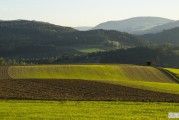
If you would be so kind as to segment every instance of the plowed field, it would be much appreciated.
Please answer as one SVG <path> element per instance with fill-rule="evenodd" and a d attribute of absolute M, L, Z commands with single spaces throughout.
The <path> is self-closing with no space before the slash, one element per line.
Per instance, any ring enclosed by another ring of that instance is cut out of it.
<path fill-rule="evenodd" d="M 25 79 L 27 80 L 0 80 L 1 84 L 0 85 L 0 98 L 3 99 L 11 99 L 42 100 L 83 100 L 81 101 L 88 100 L 101 100 L 106 101 L 104 100 L 131 101 L 156 101 L 179 102 L 179 95 L 155 92 L 127 87 L 122 86 L 118 85 L 104 83 L 91 81 L 77 80 L 51 80 L 53 79 L 47 80 L 31 80 Z"/>

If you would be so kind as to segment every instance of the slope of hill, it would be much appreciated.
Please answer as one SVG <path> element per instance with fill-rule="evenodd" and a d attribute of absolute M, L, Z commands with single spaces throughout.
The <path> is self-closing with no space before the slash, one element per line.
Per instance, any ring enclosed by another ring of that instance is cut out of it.
<path fill-rule="evenodd" d="M 150 102 L 148 101 L 157 102 L 155 101 L 162 102 L 179 102 L 179 95 L 164 93 L 151 91 L 140 89 L 129 87 L 119 85 L 111 84 L 100 82 L 93 81 L 75 80 L 67 80 L 45 79 L 47 80 L 39 79 L 34 79 L 16 80 L 12 80 L 8 79 L 10 80 L 0 80 L 1 84 L 0 85 L 0 99 L 3 100 L 12 100 L 16 99 L 21 100 L 45 100 L 66 101 L 117 101 L 133 101 L 138 102 L 140 101 L 145 102 L 143 101 Z"/>
<path fill-rule="evenodd" d="M 173 75 L 179 79 L 179 69 L 169 68 L 164 68 L 167 70 L 173 74 Z"/>
<path fill-rule="evenodd" d="M 109 51 L 94 53 L 92 53 L 85 55 L 69 58 L 67 61 L 67 59 L 63 60 L 64 59 L 59 59 L 54 63 L 104 63 L 131 64 L 142 65 L 146 65 L 147 60 L 148 61 L 152 62 L 153 67 L 154 66 L 167 67 L 179 67 L 179 61 L 178 63 L 179 57 L 179 47 L 172 47 L 165 45 L 161 46 L 159 46 L 153 47 L 155 46 L 149 47 L 140 47 L 125 49 L 121 49 Z"/>
<path fill-rule="evenodd" d="M 73 32 L 78 30 L 69 27 L 65 27 L 52 24 L 45 22 L 37 21 L 21 20 L 15 20 L 13 21 L 0 21 L 0 26 L 1 28 L 12 29 L 23 29 L 21 30 L 26 29 L 41 31 L 55 32 L 62 33 Z"/>
<path fill-rule="evenodd" d="M 104 23 L 102 23 L 96 26 L 94 29 L 99 29 L 110 30 L 114 30 L 130 33 L 135 34 L 139 34 L 143 31 L 157 26 L 160 25 L 168 23 L 173 22 L 173 20 L 165 19 L 166 18 L 152 17 L 137 17 L 133 18 L 119 21 L 111 21 Z"/>
<path fill-rule="evenodd" d="M 159 44 L 168 43 L 170 43 L 177 46 L 179 45 L 179 27 L 175 28 L 169 30 L 166 30 L 162 32 L 154 34 L 149 34 L 143 35 L 143 37 L 151 41 L 152 42 Z"/>
<path fill-rule="evenodd" d="M 9 67 L 8 72 L 10 77 L 14 79 L 46 79 L 44 78 L 51 79 L 71 79 L 90 80 L 106 81 L 113 82 L 123 80 L 137 81 L 154 82 L 174 83 L 175 83 L 173 80 L 164 74 L 163 74 L 158 70 L 154 68 L 150 67 L 137 66 L 133 65 L 53 65 L 49 66 L 21 66 Z M 128 71 L 132 71 L 128 73 L 127 74 Z M 147 75 L 150 74 L 150 76 Z"/>
<path fill-rule="evenodd" d="M 123 33 L 115 31 L 95 30 L 89 31 L 78 31 L 72 28 L 63 27 L 54 25 L 47 23 L 32 21 L 26 21 L 20 20 L 22 21 L 1 21 L 0 24 L 0 54 L 4 57 L 14 57 L 12 56 L 18 57 L 22 57 L 24 56 L 25 58 L 30 57 L 34 58 L 39 57 L 44 57 L 65 55 L 78 54 L 80 53 L 79 48 L 83 47 L 88 48 L 86 47 L 93 48 L 108 48 L 112 49 L 122 47 L 132 47 L 144 45 L 148 44 L 149 43 L 145 40 L 139 37 L 134 36 L 126 33 Z"/>
<path fill-rule="evenodd" d="M 107 47 L 113 47 L 117 46 L 122 47 L 130 47 L 141 46 L 149 44 L 149 42 L 141 37 L 136 36 L 121 32 L 110 30 L 91 30 L 89 31 L 75 32 L 67 34 L 64 35 L 64 41 L 63 40 L 64 44 L 66 42 L 65 41 L 70 42 L 70 44 L 66 44 L 67 45 L 69 46 L 71 44 L 72 45 L 93 45 Z"/>
<path fill-rule="evenodd" d="M 172 101 L 174 102 L 179 101 L 179 84 L 169 75 L 155 68 L 151 67 L 140 66 L 130 65 L 119 65 L 114 65 L 55 65 L 33 66 L 12 66 L 4 70 L 0 69 L 2 73 L 0 77 L 4 74 L 8 73 L 8 77 L 0 80 L 1 84 L 0 91 L 0 98 L 9 99 L 38 99 L 61 100 L 111 100 L 144 101 Z"/>
<path fill-rule="evenodd" d="M 54 54 L 56 54 L 56 46 L 52 44 L 59 37 L 63 34 L 66 33 L 68 33 L 76 31 L 75 29 L 66 27 L 59 26 L 43 22 L 33 21 L 21 20 L 18 20 L 14 21 L 0 21 L 0 53 L 1 55 L 6 57 L 9 56 L 14 56 L 19 57 L 17 56 L 23 55 L 27 56 L 34 55 L 34 57 L 35 57 L 41 54 L 43 56 L 42 54 L 47 54 L 47 56 L 51 54 L 53 55 L 52 51 L 54 51 Z"/>
<path fill-rule="evenodd" d="M 10 78 L 17 79 L 61 79 L 82 80 L 89 80 L 103 82 L 121 85 L 148 90 L 163 92 L 175 93 L 179 93 L 179 89 L 172 90 L 174 89 L 169 87 L 173 86 L 175 89 L 177 86 L 176 81 L 159 70 L 156 69 L 151 67 L 147 67 L 131 65 L 52 65 L 50 66 L 19 66 L 9 67 L 8 70 L 8 74 Z M 160 85 L 162 87 L 160 87 L 156 85 Z M 167 87 L 168 84 L 168 89 Z"/>
<path fill-rule="evenodd" d="M 161 32 L 165 30 L 173 29 L 174 28 L 179 27 L 179 21 L 173 21 L 175 22 L 171 22 L 161 25 L 155 27 L 147 30 L 141 31 L 141 34 L 150 34 L 148 33 L 152 34 Z"/>

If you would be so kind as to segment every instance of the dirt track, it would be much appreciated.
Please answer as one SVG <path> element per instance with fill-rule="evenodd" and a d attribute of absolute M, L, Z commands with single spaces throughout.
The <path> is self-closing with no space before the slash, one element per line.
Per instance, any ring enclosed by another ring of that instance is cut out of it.
<path fill-rule="evenodd" d="M 0 80 L 0 99 L 25 99 L 30 100 L 28 99 L 39 100 L 111 100 L 132 101 L 156 101 L 175 102 L 179 102 L 179 95 L 170 94 L 155 92 L 137 89 L 122 86 L 103 83 L 90 81 L 76 80 Z"/>

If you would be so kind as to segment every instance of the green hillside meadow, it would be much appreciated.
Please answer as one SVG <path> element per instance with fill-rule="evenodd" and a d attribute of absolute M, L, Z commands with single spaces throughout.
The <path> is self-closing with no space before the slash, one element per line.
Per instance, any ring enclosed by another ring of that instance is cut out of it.
<path fill-rule="evenodd" d="M 179 84 L 175 84 L 177 83 L 172 78 L 165 74 L 161 71 L 155 68 L 151 67 L 142 66 L 128 65 L 46 65 L 42 66 L 13 66 L 9 67 L 8 72 L 9 76 L 14 79 L 53 79 L 70 79 L 74 80 L 76 79 L 85 80 L 89 80 L 103 82 L 115 84 L 118 84 L 135 88 L 139 88 L 141 89 L 155 91 L 168 93 L 172 93 L 179 94 Z"/>

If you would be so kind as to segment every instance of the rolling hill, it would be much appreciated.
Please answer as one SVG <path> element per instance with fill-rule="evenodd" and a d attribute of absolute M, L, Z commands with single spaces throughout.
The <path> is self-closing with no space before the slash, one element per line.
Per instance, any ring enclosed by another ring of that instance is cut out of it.
<path fill-rule="evenodd" d="M 1 68 L 0 81 L 0 99 L 19 99 L 58 100 L 107 100 L 142 101 L 171 101 L 175 102 L 179 101 L 179 87 L 178 82 L 169 75 L 162 71 L 158 69 L 151 67 L 140 66 L 132 65 L 94 65 L 54 65 L 32 66 L 11 66 L 7 68 Z"/>
<path fill-rule="evenodd" d="M 165 68 L 165 70 L 169 71 L 169 72 L 179 79 L 179 69 L 169 68 Z"/>
<path fill-rule="evenodd" d="M 123 47 L 121 48 L 140 46 L 148 44 L 148 41 L 143 39 L 143 38 L 135 36 L 125 33 L 114 31 L 99 30 L 83 31 L 78 31 L 72 28 L 64 27 L 51 24 L 42 22 L 32 21 L 19 20 L 17 21 L 0 21 L 0 55 L 4 57 L 12 57 L 12 58 L 16 57 L 35 58 L 39 57 L 40 58 L 52 56 L 60 56 L 64 55 L 81 54 L 80 49 L 85 48 L 94 48 L 113 49 Z"/>
<path fill-rule="evenodd" d="M 152 62 L 153 67 L 154 66 L 167 67 L 171 67 L 178 68 L 179 66 L 179 61 L 178 63 L 179 57 L 179 47 L 174 47 L 166 45 L 161 45 L 163 46 L 158 46 L 140 47 L 124 49 L 120 49 L 108 51 L 99 52 L 95 53 L 90 53 L 86 55 L 77 56 L 66 58 L 67 59 L 60 58 L 56 61 L 54 63 L 66 64 L 71 63 L 71 64 L 78 63 L 93 63 L 112 64 L 110 63 L 117 64 L 129 64 L 142 65 L 146 65 L 147 60 L 148 61 Z"/>
<path fill-rule="evenodd" d="M 168 23 L 173 22 L 173 20 L 171 20 L 163 18 L 155 17 L 134 17 L 136 18 L 125 19 L 127 20 L 115 21 L 110 21 L 103 23 L 100 24 L 93 28 L 96 29 L 113 30 L 115 30 L 129 33 L 134 34 L 140 34 L 144 31 L 150 29 L 159 25 L 162 25 Z"/>
<path fill-rule="evenodd" d="M 178 27 L 179 27 L 179 21 L 172 21 L 174 22 L 170 22 L 162 25 L 157 26 L 147 30 L 145 30 L 142 32 L 140 33 L 143 34 L 150 34 L 148 33 L 152 34 L 159 33 L 166 30 L 172 29 Z"/>
<path fill-rule="evenodd" d="M 160 44 L 169 43 L 174 45 L 177 46 L 179 45 L 179 27 L 171 29 L 168 30 L 165 30 L 162 32 L 154 34 L 149 34 L 143 35 L 143 37 L 151 41 L 152 42 L 157 43 L 155 44 Z"/>
<path fill-rule="evenodd" d="M 60 34 L 65 33 L 77 31 L 78 30 L 68 27 L 60 26 L 45 22 L 37 21 L 20 20 L 16 20 L 12 21 L 0 21 L 0 27 L 2 32 L 6 31 L 7 32 L 12 32 L 14 29 L 14 35 L 17 31 L 21 31 L 24 30 L 24 34 L 26 32 L 34 31 L 35 32 L 45 32 L 51 34 L 56 33 Z"/>

